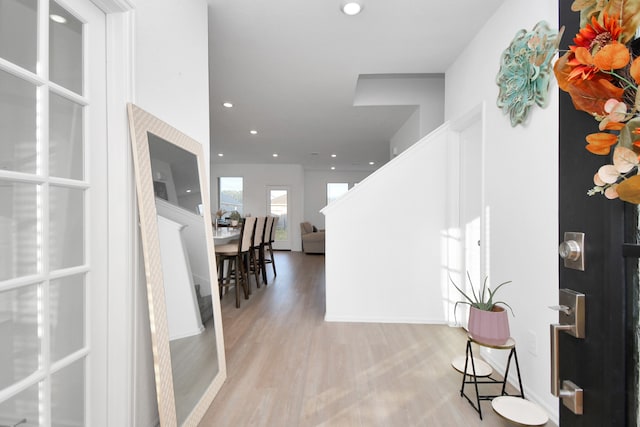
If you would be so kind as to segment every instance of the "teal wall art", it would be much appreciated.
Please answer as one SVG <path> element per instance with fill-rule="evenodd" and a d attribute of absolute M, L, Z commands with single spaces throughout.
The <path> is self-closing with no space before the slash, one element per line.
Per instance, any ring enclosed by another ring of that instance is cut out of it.
<path fill-rule="evenodd" d="M 499 90 L 497 105 L 504 113 L 509 115 L 512 128 L 524 122 L 532 105 L 536 104 L 544 108 L 548 99 L 551 71 L 551 62 L 558 49 L 562 31 L 552 30 L 545 21 L 539 21 L 531 31 L 523 29 L 517 32 L 509 47 L 505 49 L 501 57 L 501 64 L 496 80 Z"/>

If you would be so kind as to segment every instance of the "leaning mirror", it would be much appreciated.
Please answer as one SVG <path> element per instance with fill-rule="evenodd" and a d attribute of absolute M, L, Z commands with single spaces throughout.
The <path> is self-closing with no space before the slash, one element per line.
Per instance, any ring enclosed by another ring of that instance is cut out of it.
<path fill-rule="evenodd" d="M 145 267 L 158 406 L 161 426 L 196 426 L 226 378 L 226 370 L 219 298 L 215 297 L 217 288 L 210 203 L 202 146 L 196 141 L 133 104 L 128 104 L 128 110 L 132 140 L 141 233 Z"/>

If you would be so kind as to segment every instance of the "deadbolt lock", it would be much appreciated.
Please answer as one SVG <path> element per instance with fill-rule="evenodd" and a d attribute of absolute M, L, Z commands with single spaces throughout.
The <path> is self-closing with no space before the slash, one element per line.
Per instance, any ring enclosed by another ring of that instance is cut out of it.
<path fill-rule="evenodd" d="M 565 232 L 564 236 L 564 240 L 559 246 L 558 251 L 561 258 L 563 258 L 565 267 L 574 269 L 584 271 L 584 233 L 574 232 Z"/>

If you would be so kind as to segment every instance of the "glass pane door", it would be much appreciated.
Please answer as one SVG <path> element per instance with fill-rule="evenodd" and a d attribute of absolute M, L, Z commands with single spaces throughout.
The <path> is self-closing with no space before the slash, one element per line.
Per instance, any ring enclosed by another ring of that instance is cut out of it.
<path fill-rule="evenodd" d="M 274 248 L 282 250 L 291 248 L 291 241 L 288 217 L 289 201 L 289 192 L 288 188 L 282 188 L 272 187 L 268 189 L 268 201 L 269 205 L 267 211 L 270 216 L 274 216 L 278 218 L 276 223 Z"/>
<path fill-rule="evenodd" d="M 92 258 L 91 245 L 96 236 L 88 225 L 102 216 L 94 214 L 94 204 L 103 197 L 93 171 L 92 152 L 107 142 L 94 138 L 93 124 L 101 120 L 98 106 L 105 93 L 93 89 L 91 103 L 85 94 L 95 87 L 84 84 L 89 73 L 85 53 L 97 51 L 104 63 L 104 51 L 88 45 L 86 37 L 89 24 L 104 39 L 104 15 L 87 0 L 65 0 L 65 7 L 51 0 L 1 0 L 0 6 L 0 73 L 0 220 L 0 378 L 0 426 L 74 426 L 89 425 L 87 399 L 88 369 L 91 350 L 87 304 L 92 287 L 104 287 L 106 282 L 94 275 L 95 267 L 107 262 L 97 257 Z M 88 119 L 90 107 L 93 118 Z"/>

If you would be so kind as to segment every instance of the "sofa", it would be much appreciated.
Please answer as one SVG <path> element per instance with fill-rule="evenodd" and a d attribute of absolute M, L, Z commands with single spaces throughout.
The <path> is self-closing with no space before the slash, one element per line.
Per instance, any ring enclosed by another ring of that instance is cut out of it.
<path fill-rule="evenodd" d="M 302 249 L 304 253 L 325 254 L 325 230 L 319 230 L 309 222 L 300 223 L 302 243 Z"/>

